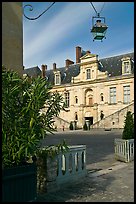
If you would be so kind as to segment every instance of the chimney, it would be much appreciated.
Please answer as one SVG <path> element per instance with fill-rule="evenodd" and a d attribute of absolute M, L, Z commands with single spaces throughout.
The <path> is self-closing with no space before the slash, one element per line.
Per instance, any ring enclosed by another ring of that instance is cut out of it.
<path fill-rule="evenodd" d="M 65 62 L 65 66 L 68 67 L 69 65 L 74 64 L 74 62 L 68 59 L 66 59 Z"/>
<path fill-rule="evenodd" d="M 76 49 L 76 63 L 80 63 L 81 51 L 81 47 L 77 46 Z"/>
<path fill-rule="evenodd" d="M 42 65 L 44 64 L 41 65 L 42 71 L 42 78 L 45 78 L 46 73 L 45 75 L 45 73 L 47 69 L 47 65 Z"/>
<path fill-rule="evenodd" d="M 53 69 L 55 72 L 56 68 L 56 63 L 53 63 Z"/>

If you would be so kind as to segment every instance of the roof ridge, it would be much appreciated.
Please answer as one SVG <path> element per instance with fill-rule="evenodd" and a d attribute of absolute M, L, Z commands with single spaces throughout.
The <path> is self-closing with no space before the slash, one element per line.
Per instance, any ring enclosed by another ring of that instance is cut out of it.
<path fill-rule="evenodd" d="M 124 55 L 134 54 L 134 51 L 132 52 L 122 54 L 109 56 L 110 57 L 99 58 L 99 60 L 106 59 L 114 57 L 118 57 Z"/>

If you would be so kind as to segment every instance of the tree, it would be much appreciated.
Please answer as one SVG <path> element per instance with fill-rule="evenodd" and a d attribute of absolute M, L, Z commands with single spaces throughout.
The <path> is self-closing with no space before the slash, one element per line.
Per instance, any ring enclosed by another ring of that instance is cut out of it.
<path fill-rule="evenodd" d="M 134 126 L 133 113 L 132 115 L 131 111 L 128 111 L 126 115 L 126 117 L 124 123 L 124 127 L 122 135 L 122 139 L 134 139 Z"/>
<path fill-rule="evenodd" d="M 61 109 L 63 109 L 63 100 L 62 96 L 58 93 L 51 93 L 51 85 L 44 79 L 40 77 L 30 79 L 29 77 L 21 78 L 15 71 L 9 71 L 2 67 L 2 163 L 3 167 L 15 166 L 23 163 L 23 161 L 30 157 L 34 155 L 37 148 L 38 148 L 40 140 L 46 137 L 47 132 L 51 132 L 54 130 L 53 125 L 53 117 L 58 115 Z M 45 114 L 40 110 L 45 109 Z"/>
<path fill-rule="evenodd" d="M 73 130 L 73 124 L 71 120 L 69 128 L 71 130 Z"/>
<path fill-rule="evenodd" d="M 88 130 L 87 123 L 85 121 L 83 128 L 83 130 Z"/>

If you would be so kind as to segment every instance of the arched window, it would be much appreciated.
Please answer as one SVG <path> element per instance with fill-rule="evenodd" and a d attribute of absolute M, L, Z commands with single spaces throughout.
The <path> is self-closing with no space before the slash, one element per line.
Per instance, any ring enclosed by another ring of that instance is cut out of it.
<path fill-rule="evenodd" d="M 77 104 L 78 103 L 78 99 L 76 95 L 75 97 L 75 103 Z"/>
<path fill-rule="evenodd" d="M 88 101 L 88 105 L 92 106 L 93 104 L 93 100 L 92 96 L 89 96 Z"/>
<path fill-rule="evenodd" d="M 78 120 L 78 116 L 76 111 L 75 114 L 75 120 Z"/>
<path fill-rule="evenodd" d="M 91 89 L 87 89 L 85 92 L 85 105 L 93 106 L 93 90 Z"/>
<path fill-rule="evenodd" d="M 100 98 L 101 96 L 101 101 L 104 101 L 103 93 L 101 93 Z"/>

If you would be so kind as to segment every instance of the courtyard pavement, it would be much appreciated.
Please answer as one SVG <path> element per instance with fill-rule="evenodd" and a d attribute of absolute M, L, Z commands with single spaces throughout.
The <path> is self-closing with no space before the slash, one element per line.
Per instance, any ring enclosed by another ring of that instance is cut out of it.
<path fill-rule="evenodd" d="M 61 189 L 56 191 L 55 192 L 47 193 L 41 196 L 38 196 L 37 201 L 40 202 L 134 202 L 134 161 L 127 163 L 116 161 L 114 157 L 114 153 L 107 155 L 106 159 L 102 160 L 101 161 L 96 159 L 96 162 L 91 163 L 87 165 L 87 176 L 76 183 L 72 184 L 68 186 L 63 185 Z M 95 158 L 98 157 L 96 153 Z"/>

